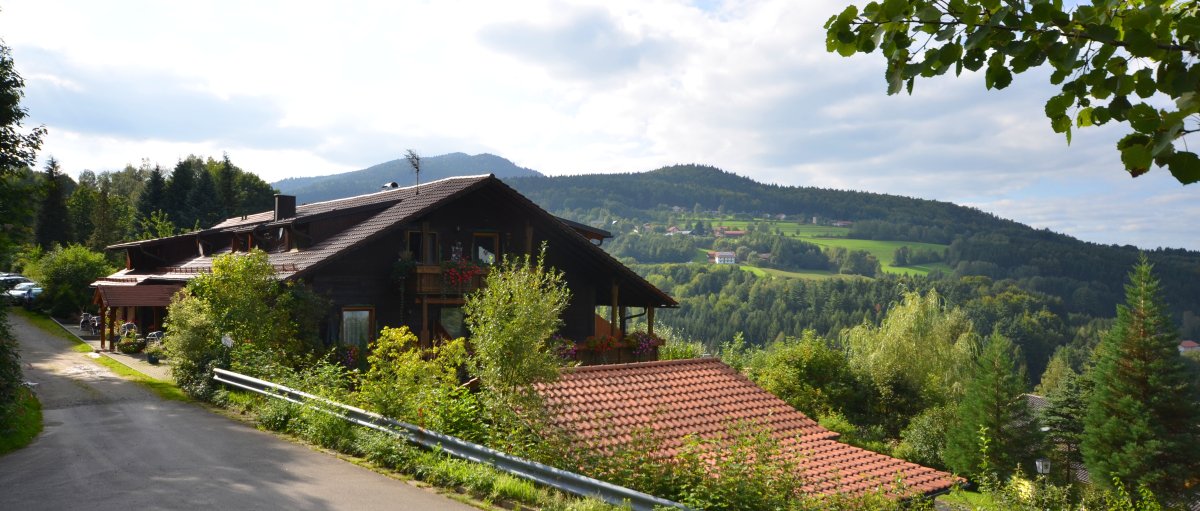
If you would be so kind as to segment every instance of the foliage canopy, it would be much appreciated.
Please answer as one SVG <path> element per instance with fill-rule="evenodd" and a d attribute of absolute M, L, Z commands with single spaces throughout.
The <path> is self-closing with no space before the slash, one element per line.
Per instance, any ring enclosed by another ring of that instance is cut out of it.
<path fill-rule="evenodd" d="M 956 73 L 983 70 L 985 87 L 1000 90 L 1011 84 L 1014 75 L 1047 65 L 1051 68 L 1050 82 L 1062 89 L 1045 103 L 1045 112 L 1055 133 L 1064 133 L 1070 143 L 1073 126 L 1081 128 L 1115 122 L 1128 123 L 1130 132 L 1116 144 L 1126 169 L 1134 178 L 1147 172 L 1152 164 L 1167 168 L 1181 184 L 1200 182 L 1200 161 L 1195 152 L 1176 147 L 1177 140 L 1199 129 L 1195 116 L 1200 110 L 1200 69 L 1194 65 L 1200 53 L 1200 4 L 1170 0 L 1128 0 L 1068 2 L 1061 0 L 1008 1 L 994 0 L 887 0 L 867 3 L 862 9 L 852 4 L 826 22 L 828 51 L 847 56 L 879 50 L 887 61 L 888 93 L 911 92 L 916 79 L 941 75 L 952 69 Z"/>

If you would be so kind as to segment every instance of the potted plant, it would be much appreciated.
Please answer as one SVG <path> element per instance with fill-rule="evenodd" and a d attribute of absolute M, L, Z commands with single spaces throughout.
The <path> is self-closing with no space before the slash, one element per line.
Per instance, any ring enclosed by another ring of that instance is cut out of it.
<path fill-rule="evenodd" d="M 121 353 L 130 354 L 138 353 L 145 349 L 146 345 L 146 341 L 137 337 L 136 332 L 130 331 L 120 339 L 117 344 L 117 348 Z"/>
<path fill-rule="evenodd" d="M 400 252 L 398 258 L 393 264 L 391 277 L 402 289 L 408 276 L 413 272 L 417 265 L 412 252 L 407 250 Z"/>
<path fill-rule="evenodd" d="M 164 350 L 161 343 L 155 343 L 146 347 L 145 352 L 147 357 L 147 361 L 151 364 L 157 365 L 164 353 Z"/>

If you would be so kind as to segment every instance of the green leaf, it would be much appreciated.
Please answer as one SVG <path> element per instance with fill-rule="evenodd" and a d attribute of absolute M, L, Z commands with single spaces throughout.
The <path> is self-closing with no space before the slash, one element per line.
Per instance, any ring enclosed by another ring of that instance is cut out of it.
<path fill-rule="evenodd" d="M 1145 173 L 1148 169 L 1152 158 L 1146 146 L 1150 141 L 1150 137 L 1144 134 L 1138 133 L 1130 133 L 1117 142 L 1117 146 L 1121 153 L 1122 161 L 1128 171 L 1135 177 Z"/>
<path fill-rule="evenodd" d="M 1108 106 L 1112 118 L 1119 121 L 1122 121 L 1126 119 L 1126 112 L 1132 107 L 1126 96 L 1115 96 L 1110 102 Z"/>
<path fill-rule="evenodd" d="M 1137 57 L 1151 57 L 1155 55 L 1160 51 L 1155 41 L 1151 35 L 1143 30 L 1138 29 L 1136 30 L 1130 30 L 1125 33 L 1124 40 L 1127 50 L 1133 55 Z"/>
<path fill-rule="evenodd" d="M 1161 126 L 1161 120 L 1156 110 L 1152 107 L 1144 103 L 1139 103 L 1131 108 L 1127 113 L 1127 117 L 1131 125 L 1136 131 L 1144 133 L 1150 133 L 1155 131 Z"/>
<path fill-rule="evenodd" d="M 1051 126 L 1055 133 L 1065 133 L 1069 144 L 1071 139 L 1071 132 L 1072 122 L 1069 116 L 1063 115 L 1051 119 Z"/>
<path fill-rule="evenodd" d="M 1074 96 L 1066 92 L 1053 96 L 1046 102 L 1045 109 L 1046 116 L 1052 119 L 1058 117 L 1063 116 L 1067 110 L 1074 102 Z"/>
<path fill-rule="evenodd" d="M 1094 109 L 1090 107 L 1086 108 L 1083 108 L 1078 111 L 1076 117 L 1076 125 L 1079 127 L 1089 127 L 1093 125 L 1093 120 L 1092 116 Z"/>
<path fill-rule="evenodd" d="M 1182 184 L 1191 184 L 1200 181 L 1200 160 L 1195 153 L 1189 152 L 1177 152 L 1168 160 L 1168 167 L 1172 175 Z"/>
<path fill-rule="evenodd" d="M 1136 94 L 1141 98 L 1147 98 L 1154 94 L 1156 86 L 1151 70 L 1147 68 L 1136 71 L 1133 78 L 1136 80 L 1135 89 Z"/>
<path fill-rule="evenodd" d="M 1132 176 L 1136 177 L 1141 175 L 1148 171 L 1152 159 L 1149 152 L 1145 146 L 1139 145 L 1134 145 L 1121 150 L 1121 158 L 1123 163 Z"/>
<path fill-rule="evenodd" d="M 1118 31 L 1111 26 L 1104 24 L 1094 24 L 1090 23 L 1085 26 L 1084 31 L 1087 36 L 1092 39 L 1101 42 L 1109 43 L 1115 41 L 1118 35 Z M 1083 7 L 1080 7 L 1079 12 L 1084 11 Z"/>

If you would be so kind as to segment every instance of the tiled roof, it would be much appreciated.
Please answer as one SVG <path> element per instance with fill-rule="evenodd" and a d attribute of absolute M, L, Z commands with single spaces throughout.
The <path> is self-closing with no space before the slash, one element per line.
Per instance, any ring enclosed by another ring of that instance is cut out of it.
<path fill-rule="evenodd" d="M 586 445 L 602 448 L 631 442 L 636 431 L 651 428 L 665 451 L 646 455 L 675 455 L 689 435 L 709 438 L 723 434 L 733 423 L 748 422 L 766 429 L 786 453 L 797 456 L 807 492 L 859 494 L 882 488 L 896 492 L 895 483 L 899 475 L 908 492 L 928 494 L 947 490 L 958 481 L 949 474 L 838 442 L 838 434 L 824 428 L 777 397 L 764 390 L 715 358 L 695 359 L 567 368 L 556 382 L 535 386 L 550 411 L 552 422 Z"/>
<path fill-rule="evenodd" d="M 174 294 L 182 288 L 182 284 L 166 284 L 162 285 L 98 285 L 95 297 L 98 303 L 108 307 L 139 306 L 156 306 L 163 307 L 168 306 Z"/>
<path fill-rule="evenodd" d="M 1193 348 L 1200 347 L 1200 344 L 1194 341 L 1190 340 L 1185 340 L 1180 343 L 1180 347 L 1189 348 Z"/>

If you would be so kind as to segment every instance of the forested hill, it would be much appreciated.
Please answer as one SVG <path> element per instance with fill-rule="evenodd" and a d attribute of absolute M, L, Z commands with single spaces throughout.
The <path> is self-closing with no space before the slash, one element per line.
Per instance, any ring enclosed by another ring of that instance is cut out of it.
<path fill-rule="evenodd" d="M 703 210 L 765 214 L 785 213 L 792 217 L 807 218 L 817 216 L 827 220 L 875 220 L 902 224 L 910 228 L 917 226 L 935 228 L 916 235 L 926 241 L 948 244 L 956 235 L 1005 228 L 1020 228 L 1025 226 L 977 210 L 949 203 L 866 192 L 832 190 L 808 187 L 788 187 L 763 183 L 709 166 L 693 165 L 677 165 L 643 173 L 601 174 L 507 180 L 513 186 L 545 208 L 556 211 L 582 211 L 605 208 L 625 216 L 643 217 L 667 207 L 678 206 L 691 210 L 698 205 Z"/>
<path fill-rule="evenodd" d="M 749 217 L 782 214 L 807 221 L 853 221 L 848 237 L 867 239 L 937 243 L 947 246 L 944 260 L 955 277 L 983 276 L 996 280 L 1010 279 L 1026 289 L 1060 297 L 1068 311 L 1110 318 L 1123 295 L 1123 282 L 1139 251 L 1137 247 L 1097 245 L 1046 230 L 1039 230 L 980 211 L 950 203 L 873 193 L 763 184 L 710 166 L 678 165 L 644 173 L 519 178 L 505 180 L 532 200 L 556 214 L 582 222 L 611 225 L 613 220 L 632 220 L 638 222 L 666 222 L 679 211 L 720 211 L 724 213 L 744 213 Z M 1147 251 L 1177 318 L 1194 320 L 1200 309 L 1200 252 L 1177 249 Z"/>
<path fill-rule="evenodd" d="M 282 193 L 296 196 L 298 203 L 307 203 L 352 196 L 378 191 L 383 183 L 396 182 L 402 186 L 415 184 L 416 177 L 407 159 L 397 159 L 359 170 L 333 175 L 285 179 L 271 184 Z M 505 158 L 490 154 L 468 155 L 464 153 L 452 153 L 438 156 L 421 158 L 421 182 L 428 182 L 449 177 L 490 173 L 502 178 L 533 176 L 542 176 L 537 171 L 520 167 Z"/>

